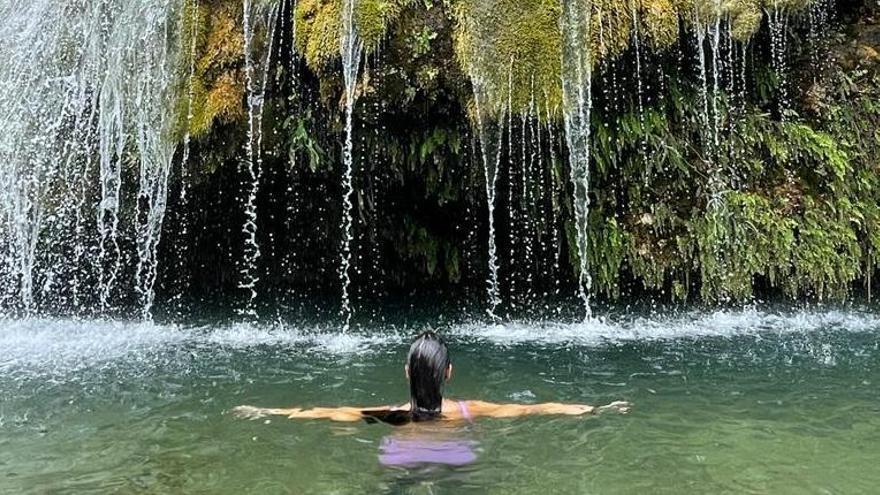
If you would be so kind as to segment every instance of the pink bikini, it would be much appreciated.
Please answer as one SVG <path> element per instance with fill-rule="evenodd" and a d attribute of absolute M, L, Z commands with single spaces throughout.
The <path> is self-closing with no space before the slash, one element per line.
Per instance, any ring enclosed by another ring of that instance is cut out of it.
<path fill-rule="evenodd" d="M 382 465 L 390 467 L 409 467 L 432 464 L 437 465 L 462 466 L 475 462 L 477 458 L 476 450 L 477 442 L 469 439 L 434 440 L 420 439 L 408 439 L 392 437 L 385 437 L 380 447 L 379 461 Z M 462 417 L 469 423 L 473 423 L 473 417 L 465 401 L 457 401 Z"/>

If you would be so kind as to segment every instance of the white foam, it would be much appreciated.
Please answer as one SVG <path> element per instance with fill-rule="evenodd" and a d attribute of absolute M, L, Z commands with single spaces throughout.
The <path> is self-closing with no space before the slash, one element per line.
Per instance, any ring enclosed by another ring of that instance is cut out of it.
<path fill-rule="evenodd" d="M 642 317 L 638 316 L 623 317 L 613 320 L 598 318 L 576 323 L 515 321 L 507 323 L 488 324 L 468 323 L 451 327 L 449 334 L 464 338 L 473 338 L 501 345 L 524 344 L 522 343 L 553 345 L 563 344 L 586 345 L 597 345 L 612 342 L 671 340 L 685 338 L 708 337 L 730 337 L 761 334 L 808 333 L 824 329 L 854 332 L 880 331 L 880 315 L 866 312 L 833 310 L 818 311 L 770 312 L 748 308 L 741 310 L 722 310 L 711 312 L 685 312 L 671 316 Z"/>
<path fill-rule="evenodd" d="M 203 351 L 209 352 L 217 349 L 247 351 L 262 348 L 293 350 L 324 355 L 331 357 L 353 356 L 371 352 L 384 345 L 399 344 L 402 338 L 400 334 L 378 332 L 373 335 L 345 334 L 335 330 L 318 327 L 298 327 L 281 324 L 264 325 L 232 324 L 216 327 L 182 328 L 176 325 L 163 325 L 151 323 L 98 320 L 30 319 L 26 320 L 0 320 L 0 372 L 22 368 L 50 368 L 66 373 L 118 361 L 124 362 L 172 359 L 174 351 L 194 352 Z"/>
<path fill-rule="evenodd" d="M 74 320 L 30 319 L 0 321 L 0 372 L 7 368 L 26 365 L 65 366 L 93 365 L 118 359 L 161 346 L 172 345 L 186 340 L 186 334 L 173 326 L 162 326 L 149 323 L 123 323 L 101 320 L 80 321 Z"/>
<path fill-rule="evenodd" d="M 407 341 L 413 329 L 377 326 L 366 333 L 342 333 L 337 327 L 303 326 L 281 323 L 263 325 L 231 324 L 215 327 L 184 328 L 174 325 L 95 320 L 31 319 L 27 320 L 0 320 L 0 375 L 23 369 L 50 371 L 62 374 L 120 363 L 140 365 L 172 363 L 192 353 L 201 354 L 222 350 L 253 352 L 263 349 L 301 352 L 329 358 L 360 356 L 397 349 Z M 684 312 L 676 315 L 651 317 L 627 316 L 611 319 L 594 319 L 587 322 L 522 321 L 494 324 L 471 322 L 438 329 L 446 336 L 465 342 L 475 341 L 497 345 L 566 345 L 593 346 L 619 342 L 672 340 L 701 337 L 729 337 L 829 330 L 856 332 L 880 332 L 880 315 L 868 312 L 848 310 L 777 312 L 752 309 L 708 312 Z"/>
<path fill-rule="evenodd" d="M 371 335 L 352 333 L 343 333 L 336 329 L 320 327 L 295 327 L 283 324 L 262 325 L 246 324 L 232 324 L 215 329 L 203 328 L 196 331 L 196 335 L 191 338 L 191 342 L 203 345 L 212 345 L 243 350 L 263 346 L 290 348 L 297 348 L 307 351 L 318 351 L 333 355 L 348 355 L 369 352 L 379 346 L 400 343 L 401 335 L 394 333 L 378 333 Z"/>

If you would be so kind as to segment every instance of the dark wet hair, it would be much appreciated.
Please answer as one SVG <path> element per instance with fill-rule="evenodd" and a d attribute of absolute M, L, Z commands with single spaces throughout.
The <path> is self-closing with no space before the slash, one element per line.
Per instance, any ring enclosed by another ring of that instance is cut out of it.
<path fill-rule="evenodd" d="M 416 338 L 412 344 L 407 359 L 407 364 L 409 372 L 410 396 L 410 411 L 387 410 L 383 411 L 362 411 L 365 420 L 369 423 L 378 421 L 397 426 L 420 421 L 429 421 L 440 416 L 443 402 L 442 392 L 447 378 L 446 373 L 451 362 L 449 357 L 448 348 L 441 338 L 433 332 L 428 331 Z"/>
<path fill-rule="evenodd" d="M 414 420 L 433 419 L 441 414 L 443 387 L 446 381 L 446 375 L 450 362 L 448 348 L 441 338 L 431 331 L 422 334 L 412 343 L 407 359 L 409 373 L 411 412 Z"/>

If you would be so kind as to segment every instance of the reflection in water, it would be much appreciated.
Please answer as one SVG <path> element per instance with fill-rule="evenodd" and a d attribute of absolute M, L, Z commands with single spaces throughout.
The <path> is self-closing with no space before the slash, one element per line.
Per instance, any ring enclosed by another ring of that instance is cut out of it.
<path fill-rule="evenodd" d="M 390 436 L 384 438 L 380 448 L 379 460 L 382 465 L 390 467 L 408 467 L 426 464 L 433 464 L 455 466 L 461 466 L 473 463 L 478 459 L 475 450 L 476 442 L 465 439 L 442 440 L 428 439 L 403 439 Z"/>

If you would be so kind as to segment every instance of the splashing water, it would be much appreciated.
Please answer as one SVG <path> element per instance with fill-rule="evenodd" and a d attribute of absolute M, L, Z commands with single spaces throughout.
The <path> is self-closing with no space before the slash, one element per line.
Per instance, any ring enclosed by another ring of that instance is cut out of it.
<path fill-rule="evenodd" d="M 407 342 L 424 322 L 373 326 L 365 332 L 341 332 L 325 325 L 275 322 L 255 324 L 241 323 L 179 326 L 135 321 L 40 319 L 0 320 L 0 371 L 10 376 L 25 369 L 41 376 L 51 376 L 59 382 L 76 382 L 84 371 L 112 368 L 126 375 L 143 371 L 139 363 L 163 364 L 182 368 L 202 358 L 223 359 L 225 350 L 246 350 L 253 356 L 262 352 L 277 353 L 288 360 L 291 352 L 308 354 L 332 359 L 355 355 L 375 356 L 388 353 Z M 808 336 L 830 330 L 846 333 L 872 333 L 880 326 L 880 318 L 870 312 L 830 309 L 778 311 L 767 308 L 745 308 L 740 310 L 698 311 L 652 314 L 633 313 L 583 322 L 515 320 L 501 324 L 473 321 L 454 323 L 442 329 L 443 335 L 459 345 L 472 341 L 502 347 L 530 345 L 558 349 L 562 346 L 590 348 L 612 348 L 627 343 L 686 343 L 703 339 L 734 339 L 741 336 L 769 337 L 790 334 Z"/>
<path fill-rule="evenodd" d="M 344 160 L 343 185 L 343 217 L 342 221 L 343 241 L 341 252 L 340 276 L 342 283 L 342 303 L 341 312 L 343 319 L 343 330 L 349 331 L 353 311 L 351 306 L 350 295 L 353 233 L 353 206 L 352 197 L 354 193 L 353 123 L 357 93 L 356 88 L 363 51 L 363 43 L 358 33 L 354 17 L 357 0 L 343 0 L 343 17 L 340 49 L 342 57 L 345 88 L 345 130 L 346 134 L 343 155 Z"/>
<path fill-rule="evenodd" d="M 573 200 L 575 212 L 575 223 L 577 235 L 577 252 L 579 263 L 578 293 L 583 302 L 586 320 L 591 317 L 590 295 L 592 283 L 587 260 L 588 252 L 588 227 L 590 200 L 589 196 L 591 119 L 592 103 L 592 59 L 590 47 L 591 31 L 592 4 L 590 0 L 563 0 L 560 24 L 563 36 L 562 57 L 562 73 L 565 131 L 569 155 L 570 177 L 574 191 Z"/>

